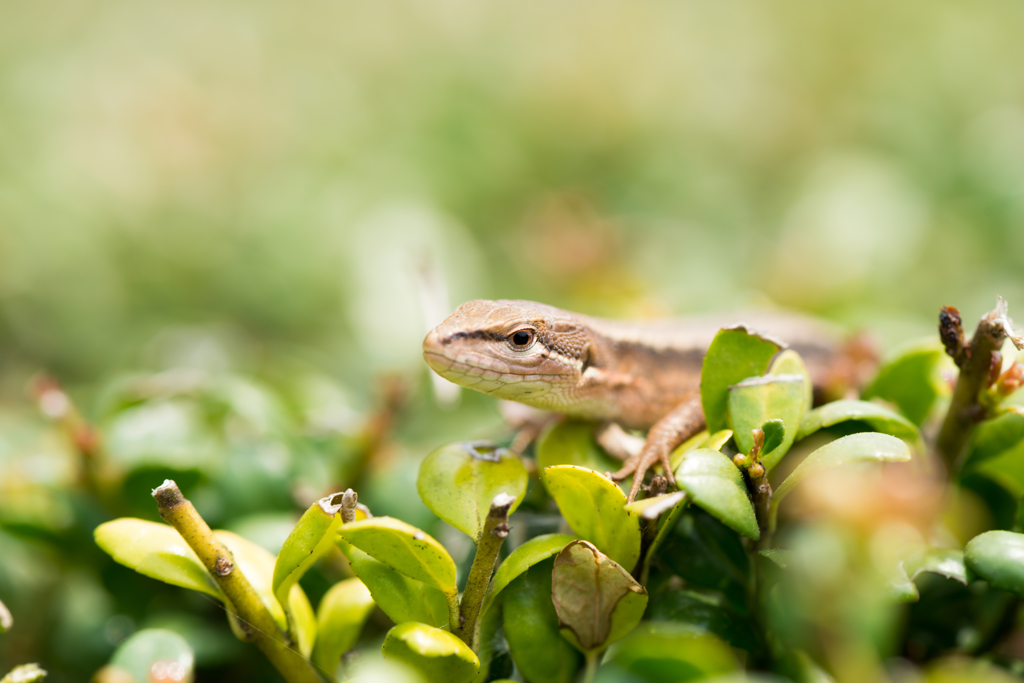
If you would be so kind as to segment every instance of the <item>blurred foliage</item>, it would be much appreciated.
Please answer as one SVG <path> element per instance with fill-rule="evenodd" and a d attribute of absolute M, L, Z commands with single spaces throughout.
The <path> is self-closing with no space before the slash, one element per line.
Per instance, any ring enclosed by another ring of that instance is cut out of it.
<path fill-rule="evenodd" d="M 957 302 L 970 320 L 989 306 L 994 292 L 1024 302 L 1024 42 L 1024 7 L 1010 0 L 813 3 L 562 2 L 511 6 L 450 1 L 287 5 L 218 0 L 167 5 L 105 0 L 84 4 L 57 2 L 0 6 L 0 598 L 15 618 L 0 640 L 0 674 L 23 662 L 40 661 L 54 682 L 87 680 L 133 632 L 166 628 L 184 636 L 195 655 L 197 680 L 274 681 L 265 662 L 236 640 L 213 600 L 147 579 L 113 563 L 92 541 L 98 524 L 122 515 L 157 520 L 150 489 L 172 476 L 213 526 L 233 531 L 276 553 L 311 500 L 352 485 L 372 510 L 427 530 L 447 548 L 463 578 L 472 559 L 472 542 L 434 516 L 415 493 L 418 463 L 440 443 L 504 437 L 492 400 L 467 392 L 456 411 L 437 407 L 418 354 L 422 333 L 447 311 L 426 312 L 418 297 L 425 280 L 447 290 L 452 304 L 471 298 L 531 298 L 600 315 L 644 316 L 773 305 L 805 309 L 874 333 L 887 349 L 933 332 L 937 307 Z M 926 680 L 982 680 L 992 672 L 938 655 L 978 651 L 997 628 L 1008 595 L 977 581 L 967 586 L 927 571 L 914 581 L 922 599 L 904 611 L 876 610 L 877 623 L 855 625 L 881 640 L 899 631 L 911 661 L 932 661 Z M 669 581 L 665 566 L 688 583 L 658 610 L 685 612 L 734 646 L 759 651 L 742 615 L 749 560 L 734 535 L 704 513 L 686 512 L 667 541 L 651 581 Z M 975 471 L 957 485 L 944 522 L 953 545 L 961 546 L 984 530 L 1019 528 L 1022 448 L 997 426 L 971 446 Z M 859 560 L 907 539 L 897 535 L 865 551 L 863 530 L 873 523 L 831 501 L 809 500 L 807 510 L 842 515 L 841 532 L 816 521 L 791 539 L 812 565 L 827 549 Z M 873 386 L 917 424 L 944 391 L 929 365 L 930 391 L 906 397 L 899 377 L 918 378 L 933 349 L 916 355 Z M 510 545 L 560 529 L 560 519 L 534 484 L 519 512 Z M 314 604 L 350 571 L 337 553 L 318 564 L 301 582 Z M 375 657 L 391 623 L 378 609 L 358 641 L 365 672 L 384 671 Z M 827 606 L 838 624 L 856 621 L 877 585 Z M 868 478 L 855 491 L 868 509 L 881 501 L 908 516 L 899 496 Z M 857 565 L 831 562 L 834 571 L 800 599 L 825 601 Z M 992 656 L 1003 664 L 1023 650 L 1009 640 Z M 827 651 L 795 619 L 790 635 Z M 492 671 L 513 671 L 508 651 L 498 649 Z M 624 671 L 640 660 L 640 649 L 622 654 Z M 580 464 L 602 457 L 583 443 Z M 50 372 L 64 387 L 35 379 Z"/>

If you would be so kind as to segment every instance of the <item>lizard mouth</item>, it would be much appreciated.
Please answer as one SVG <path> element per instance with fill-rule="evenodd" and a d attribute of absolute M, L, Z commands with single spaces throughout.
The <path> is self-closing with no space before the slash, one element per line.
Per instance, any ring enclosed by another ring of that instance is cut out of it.
<path fill-rule="evenodd" d="M 544 380 L 548 375 L 537 373 L 515 373 L 505 361 L 483 354 L 461 349 L 457 355 L 452 355 L 451 350 L 444 345 L 435 331 L 428 335 L 423 344 L 423 353 L 424 359 L 430 368 L 441 377 L 456 384 L 502 398 L 518 398 L 521 392 L 535 397 L 546 393 L 550 388 Z"/>

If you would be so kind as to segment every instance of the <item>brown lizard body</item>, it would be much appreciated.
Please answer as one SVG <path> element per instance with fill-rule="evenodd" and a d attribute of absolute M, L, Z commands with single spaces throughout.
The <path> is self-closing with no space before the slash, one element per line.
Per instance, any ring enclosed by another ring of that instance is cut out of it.
<path fill-rule="evenodd" d="M 611 477 L 618 480 L 635 475 L 629 499 L 634 500 L 648 467 L 661 463 L 670 482 L 674 484 L 668 458 L 675 447 L 705 427 L 699 392 L 703 356 L 718 330 L 738 320 L 722 317 L 628 322 L 605 320 L 569 312 L 536 302 L 507 300 L 476 300 L 464 304 L 425 337 L 423 348 L 425 360 L 434 371 L 452 382 L 500 398 L 575 417 L 605 421 L 628 428 L 649 430 L 644 447 Z M 837 332 L 818 320 L 791 314 L 744 314 L 743 323 L 785 341 L 804 356 L 816 385 L 824 384 L 841 346 Z"/>

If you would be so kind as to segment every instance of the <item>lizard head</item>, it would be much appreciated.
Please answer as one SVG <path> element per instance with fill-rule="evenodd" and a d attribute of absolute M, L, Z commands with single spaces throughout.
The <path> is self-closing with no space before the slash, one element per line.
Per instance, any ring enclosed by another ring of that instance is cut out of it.
<path fill-rule="evenodd" d="M 568 313 L 547 305 L 526 301 L 502 300 L 476 300 L 464 304 L 427 335 L 423 343 L 424 359 L 435 372 L 451 382 L 503 399 L 517 401 L 542 408 L 557 408 L 560 390 L 577 385 L 585 369 L 590 343 L 590 336 L 585 326 Z"/>

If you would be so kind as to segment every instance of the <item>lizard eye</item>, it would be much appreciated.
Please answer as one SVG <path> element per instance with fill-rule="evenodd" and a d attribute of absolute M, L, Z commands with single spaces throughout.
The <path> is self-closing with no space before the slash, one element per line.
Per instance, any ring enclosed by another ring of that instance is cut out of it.
<path fill-rule="evenodd" d="M 521 349 L 525 349 L 532 345 L 535 336 L 533 331 L 528 329 L 524 329 L 515 332 L 508 336 L 508 340 L 514 348 Z"/>

